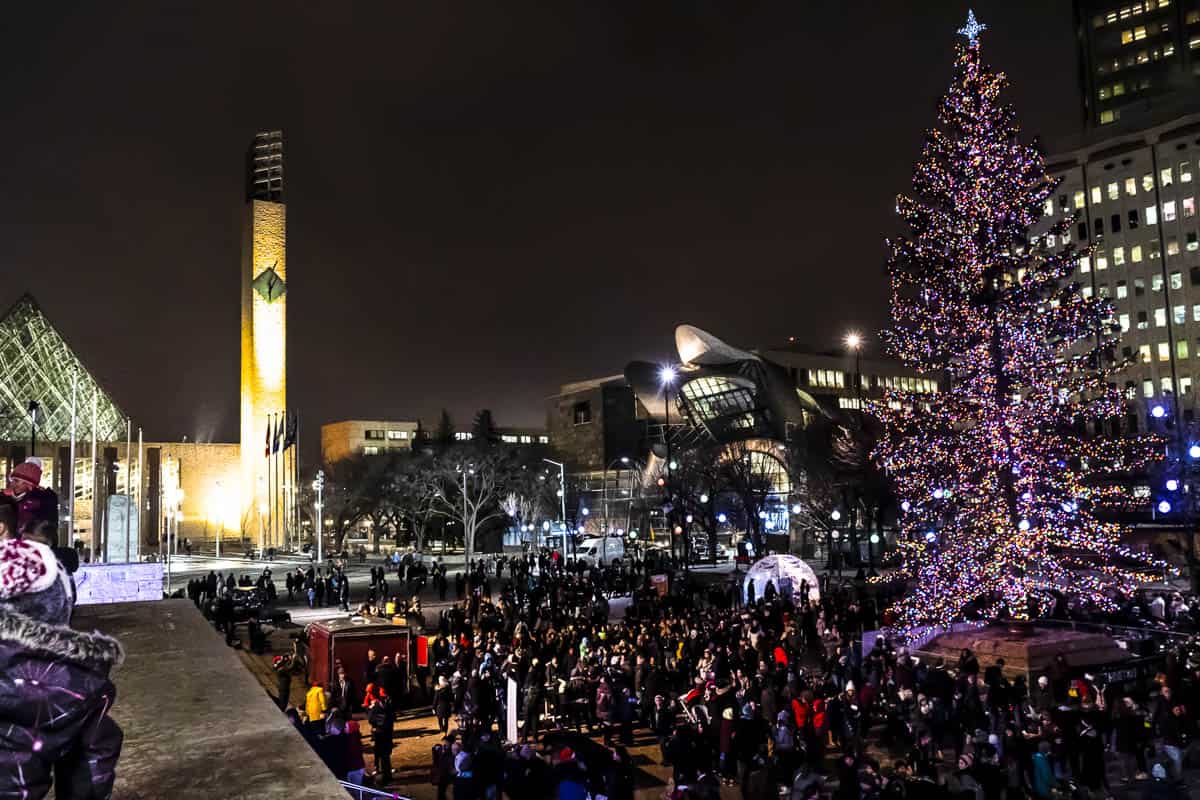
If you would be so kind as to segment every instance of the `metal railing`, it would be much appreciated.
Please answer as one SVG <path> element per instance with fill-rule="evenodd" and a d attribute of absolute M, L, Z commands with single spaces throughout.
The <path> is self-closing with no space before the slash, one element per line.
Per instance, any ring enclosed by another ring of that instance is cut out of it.
<path fill-rule="evenodd" d="M 411 798 L 391 792 L 366 787 L 345 781 L 339 780 L 338 783 L 347 790 L 350 796 L 356 800 L 366 800 L 369 798 L 385 798 L 388 800 L 411 800 Z"/>

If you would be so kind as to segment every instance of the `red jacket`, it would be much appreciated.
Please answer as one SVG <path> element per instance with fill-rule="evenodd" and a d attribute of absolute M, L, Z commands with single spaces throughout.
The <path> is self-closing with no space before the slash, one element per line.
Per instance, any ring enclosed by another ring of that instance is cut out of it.
<path fill-rule="evenodd" d="M 785 667 L 788 663 L 788 658 L 786 652 L 782 646 L 776 646 L 773 655 L 775 663 L 784 665 Z"/>
<path fill-rule="evenodd" d="M 792 710 L 796 726 L 798 730 L 803 731 L 806 727 L 812 715 L 810 706 L 798 698 L 792 699 Z"/>
<path fill-rule="evenodd" d="M 812 725 L 815 732 L 822 733 L 826 730 L 826 716 L 825 701 L 819 698 L 813 700 L 812 707 Z"/>

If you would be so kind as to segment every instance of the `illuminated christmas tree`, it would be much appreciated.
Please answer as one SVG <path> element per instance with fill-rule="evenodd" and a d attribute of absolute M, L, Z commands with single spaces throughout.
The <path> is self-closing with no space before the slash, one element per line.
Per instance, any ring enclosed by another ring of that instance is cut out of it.
<path fill-rule="evenodd" d="M 910 580 L 912 591 L 893 609 L 899 630 L 969 618 L 1030 618 L 1050 611 L 1057 595 L 1076 596 L 1103 608 L 1114 608 L 1113 597 L 1161 573 L 1162 565 L 1121 545 L 1122 527 L 1096 518 L 1103 474 L 1135 469 L 1157 456 L 1162 442 L 1149 437 L 1101 438 L 1096 423 L 1123 414 L 1123 400 L 1109 376 L 1122 367 L 1113 357 L 1119 332 L 1107 300 L 1083 296 L 1071 277 L 1082 254 L 1068 243 L 1074 218 L 1060 209 L 1043 236 L 1032 235 L 1056 189 L 1036 144 L 1021 144 L 1012 110 L 999 99 L 1006 80 L 981 62 L 978 25 L 972 13 L 961 31 L 968 40 L 958 48 L 954 81 L 941 102 L 936 128 L 929 132 L 914 174 L 912 195 L 899 197 L 897 207 L 912 235 L 889 242 L 893 325 L 884 335 L 890 350 L 912 368 L 947 377 L 948 389 L 932 396 L 892 393 L 873 409 L 886 428 L 874 456 L 895 484 L 901 505 L 900 578 Z"/>

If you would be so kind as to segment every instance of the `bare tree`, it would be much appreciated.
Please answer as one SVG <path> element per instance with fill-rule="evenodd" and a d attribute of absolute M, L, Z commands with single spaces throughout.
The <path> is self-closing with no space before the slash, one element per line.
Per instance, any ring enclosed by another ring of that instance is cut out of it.
<path fill-rule="evenodd" d="M 439 487 L 433 502 L 437 512 L 463 526 L 465 557 L 468 565 L 474 554 L 476 536 L 488 522 L 504 517 L 502 505 L 510 464 L 507 456 L 499 452 L 481 452 L 475 448 L 459 446 L 447 450 L 439 455 Z"/>
<path fill-rule="evenodd" d="M 399 460 L 394 477 L 396 500 L 395 508 L 399 519 L 405 523 L 412 534 L 416 549 L 423 552 L 425 539 L 431 523 L 438 513 L 438 497 L 441 485 L 434 458 L 427 453 L 415 452 Z"/>

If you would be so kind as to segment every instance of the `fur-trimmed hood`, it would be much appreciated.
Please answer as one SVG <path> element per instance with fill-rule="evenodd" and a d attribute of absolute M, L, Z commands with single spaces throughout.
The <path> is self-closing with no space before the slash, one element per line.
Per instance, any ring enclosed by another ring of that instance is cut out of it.
<path fill-rule="evenodd" d="M 41 622 L 0 604 L 0 643 L 12 643 L 24 650 L 56 660 L 68 661 L 106 673 L 121 664 L 125 658 L 123 648 L 116 639 L 96 631 L 89 633 L 62 626 Z"/>

